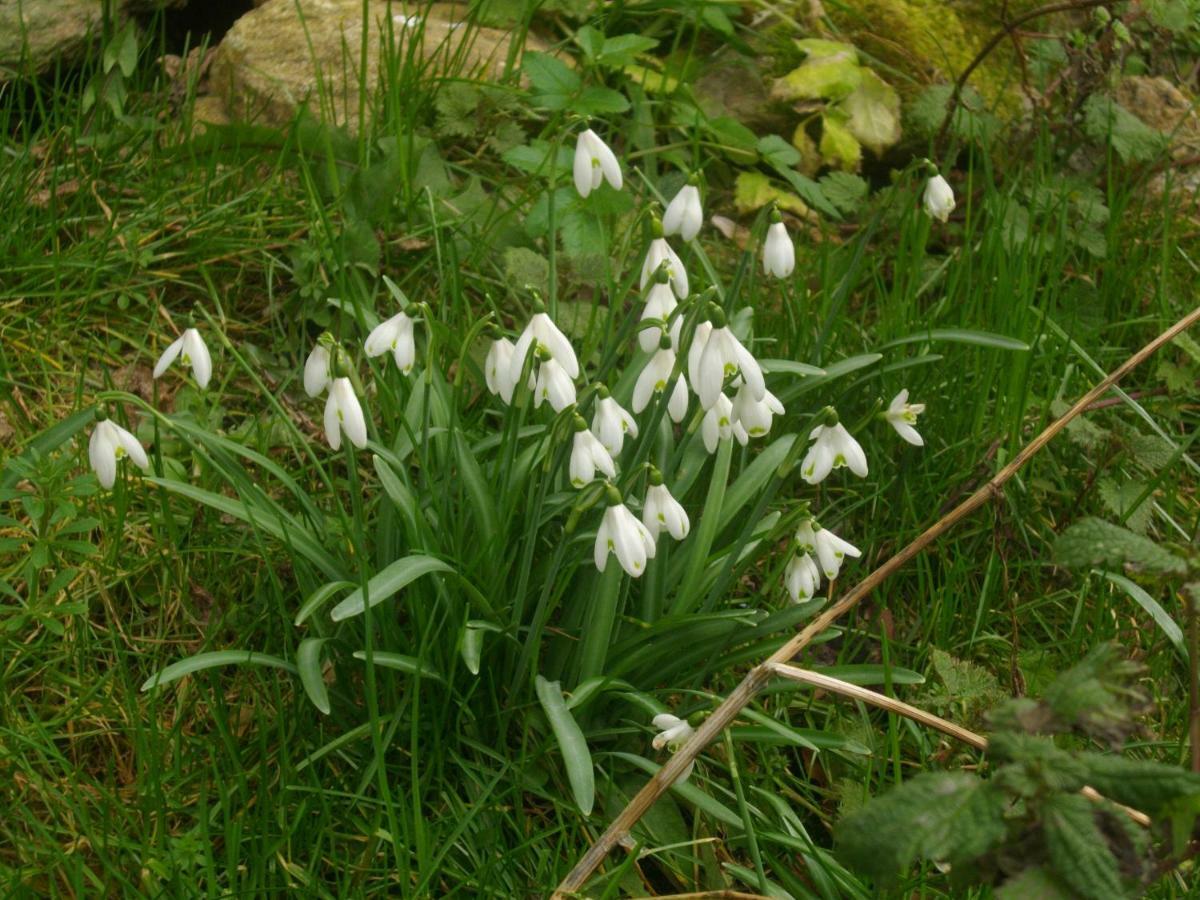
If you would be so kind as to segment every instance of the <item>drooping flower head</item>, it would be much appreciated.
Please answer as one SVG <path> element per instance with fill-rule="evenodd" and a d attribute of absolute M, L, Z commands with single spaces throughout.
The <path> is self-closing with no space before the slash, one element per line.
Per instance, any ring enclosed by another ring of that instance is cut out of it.
<path fill-rule="evenodd" d="M 608 505 L 597 533 L 594 554 L 594 561 L 599 571 L 604 572 L 609 553 L 614 554 L 624 571 L 632 577 L 639 577 L 644 573 L 647 561 L 655 556 L 655 542 L 647 529 L 624 504 L 618 491 L 610 484 L 608 488 Z"/>
<path fill-rule="evenodd" d="M 397 366 L 404 375 L 410 374 L 415 363 L 416 352 L 414 328 L 414 318 L 402 311 L 376 326 L 369 334 L 364 344 L 365 351 L 368 357 L 374 358 L 390 350 Z"/>
<path fill-rule="evenodd" d="M 683 300 L 689 296 L 689 285 L 687 273 L 680 258 L 670 246 L 664 237 L 658 236 L 652 240 L 642 267 L 639 289 L 644 290 L 661 266 L 666 263 L 671 286 L 677 298 Z M 661 225 L 656 223 L 655 230 L 661 229 Z"/>
<path fill-rule="evenodd" d="M 783 404 L 769 390 L 765 390 L 761 399 L 754 399 L 753 392 L 748 383 L 743 379 L 732 402 L 733 416 L 742 426 L 750 437 L 760 437 L 769 433 L 774 415 L 782 415 L 785 411 Z"/>
<path fill-rule="evenodd" d="M 703 214 L 699 189 L 695 184 L 690 183 L 682 187 L 665 209 L 662 221 L 664 235 L 679 234 L 685 242 L 693 240 L 698 233 L 703 223 Z"/>
<path fill-rule="evenodd" d="M 149 460 L 141 444 L 133 434 L 108 418 L 102 409 L 96 412 L 97 421 L 89 440 L 89 461 L 101 485 L 106 489 L 111 489 L 115 481 L 118 461 L 126 457 L 144 471 L 149 467 Z"/>
<path fill-rule="evenodd" d="M 952 188 L 942 175 L 936 173 L 927 181 L 924 191 L 922 200 L 925 213 L 936 220 L 945 223 L 955 208 L 956 204 Z"/>
<path fill-rule="evenodd" d="M 579 369 L 577 357 L 568 339 L 544 311 L 538 310 L 532 317 L 515 344 L 510 362 L 509 380 L 515 385 L 519 383 L 530 351 L 534 351 L 536 362 L 540 356 L 540 350 L 544 349 L 566 374 L 570 380 L 579 376 Z"/>
<path fill-rule="evenodd" d="M 668 747 L 674 752 L 691 738 L 694 733 L 694 729 L 687 721 L 668 713 L 662 713 L 653 717 L 652 725 L 661 732 L 652 739 L 653 749 L 660 750 L 664 747 Z M 682 784 L 687 780 L 694 768 L 694 760 L 687 765 L 675 784 Z"/>
<path fill-rule="evenodd" d="M 651 323 L 639 331 L 639 344 L 642 350 L 649 351 L 659 344 L 660 337 L 664 332 L 661 323 L 668 321 L 678 305 L 674 293 L 669 284 L 669 275 L 665 262 L 658 269 L 651 287 L 646 297 L 646 303 L 641 316 L 641 321 L 651 320 Z M 683 318 L 676 316 L 667 329 L 673 340 L 674 346 L 678 344 Z"/>
<path fill-rule="evenodd" d="M 690 531 L 690 521 L 684 508 L 671 494 L 663 482 L 662 474 L 658 469 L 652 467 L 650 471 L 649 484 L 643 506 L 642 521 L 651 535 L 656 540 L 662 530 L 666 530 L 675 540 L 684 540 Z"/>
<path fill-rule="evenodd" d="M 816 426 L 809 434 L 813 441 L 801 465 L 802 478 L 809 484 L 817 484 L 824 480 L 832 470 L 844 466 L 860 477 L 866 477 L 869 471 L 865 454 L 859 444 L 838 421 L 836 412 L 830 406 L 826 411 L 826 424 Z"/>
<path fill-rule="evenodd" d="M 626 434 L 636 438 L 638 434 L 638 427 L 631 414 L 622 407 L 609 393 L 605 387 L 601 384 L 592 425 L 592 432 L 608 452 L 614 457 L 620 454 Z"/>
<path fill-rule="evenodd" d="M 514 344 L 505 337 L 499 337 L 493 341 L 486 358 L 484 367 L 486 384 L 489 391 L 500 396 L 505 403 L 511 403 L 516 382 L 511 379 L 511 363 L 514 352 Z"/>
<path fill-rule="evenodd" d="M 888 422 L 902 439 L 915 446 L 923 446 L 924 440 L 914 427 L 917 421 L 918 416 L 924 412 L 926 404 L 908 404 L 909 391 L 903 388 L 892 400 L 884 416 Z"/>
<path fill-rule="evenodd" d="M 548 402 L 555 412 L 559 413 L 576 402 L 576 389 L 572 379 L 562 365 L 545 348 L 541 348 L 539 356 L 540 362 L 533 390 L 534 404 L 535 408 L 540 407 L 544 402 Z"/>
<path fill-rule="evenodd" d="M 594 480 L 597 469 L 609 479 L 616 478 L 615 464 L 612 457 L 602 443 L 587 427 L 586 421 L 580 416 L 576 414 L 574 423 L 575 431 L 569 465 L 569 475 L 572 486 L 582 488 Z"/>
<path fill-rule="evenodd" d="M 212 361 L 208 348 L 196 328 L 189 327 L 163 351 L 153 370 L 153 378 L 158 379 L 178 357 L 184 365 L 190 366 L 197 385 L 202 389 L 206 388 L 212 376 Z"/>
<path fill-rule="evenodd" d="M 832 581 L 838 577 L 842 563 L 847 556 L 857 558 L 861 556 L 861 551 L 856 547 L 828 530 L 818 526 L 814 534 L 815 549 L 823 572 L 826 578 Z"/>
<path fill-rule="evenodd" d="M 622 189 L 623 180 L 620 165 L 614 153 L 608 146 L 591 128 L 582 131 L 578 137 L 574 159 L 573 172 L 575 185 L 580 196 L 585 198 L 605 180 L 616 190 Z"/>
<path fill-rule="evenodd" d="M 733 416 L 731 401 L 722 392 L 706 413 L 701 423 L 701 433 L 704 444 L 709 453 L 715 452 L 720 440 L 734 438 L 744 447 L 748 442 L 748 435 L 742 426 Z"/>
<path fill-rule="evenodd" d="M 660 340 L 660 346 L 644 367 L 635 384 L 632 400 L 632 412 L 640 414 L 647 406 L 652 396 L 666 389 L 676 363 L 676 355 L 671 346 L 671 339 L 664 335 Z"/>
<path fill-rule="evenodd" d="M 739 372 L 747 387 L 754 401 L 763 401 L 766 392 L 765 383 L 761 368 L 753 356 L 741 343 L 726 324 L 723 311 L 713 303 L 710 309 L 711 330 L 708 334 L 694 371 L 690 373 L 692 377 L 692 386 L 705 410 L 711 408 L 723 391 L 726 379 Z"/>
<path fill-rule="evenodd" d="M 816 564 L 809 553 L 797 551 L 789 561 L 784 574 L 785 586 L 793 602 L 799 603 L 811 600 L 820 586 L 821 574 Z"/>
<path fill-rule="evenodd" d="M 311 397 L 316 397 L 326 390 L 332 378 L 331 368 L 332 362 L 332 356 L 331 349 L 334 345 L 334 339 L 328 332 L 324 332 L 319 338 L 306 360 L 303 372 L 303 383 L 306 393 Z"/>
<path fill-rule="evenodd" d="M 328 442 L 333 450 L 340 450 L 343 433 L 355 447 L 364 448 L 367 443 L 367 431 L 364 414 L 349 377 L 343 375 L 332 379 L 324 411 L 324 426 Z"/>
<path fill-rule="evenodd" d="M 768 228 L 767 234 L 763 247 L 762 259 L 764 272 L 779 279 L 787 278 L 795 269 L 795 250 L 794 245 L 779 214 L 776 211 L 773 215 L 774 220 Z"/>

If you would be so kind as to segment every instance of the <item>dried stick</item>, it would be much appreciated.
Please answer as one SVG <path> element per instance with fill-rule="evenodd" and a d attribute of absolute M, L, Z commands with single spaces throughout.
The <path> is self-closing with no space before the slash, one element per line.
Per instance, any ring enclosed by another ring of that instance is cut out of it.
<path fill-rule="evenodd" d="M 707 745 L 723 731 L 771 678 L 773 665 L 789 661 L 835 621 L 855 606 L 884 581 L 961 520 L 1001 493 L 1000 488 L 1070 422 L 1126 375 L 1176 336 L 1200 320 L 1199 306 L 1137 352 L 1082 397 L 1061 417 L 1049 425 L 989 481 L 875 570 L 839 601 L 829 608 L 764 662 L 751 670 L 728 697 L 707 718 L 688 742 L 672 755 L 612 822 L 556 889 L 553 898 L 564 898 L 581 887 L 608 854 L 629 831 L 651 804 L 667 790 Z"/>
<path fill-rule="evenodd" d="M 919 708 L 871 690 L 815 672 L 784 664 L 775 664 L 770 667 L 775 675 L 856 699 L 905 717 L 932 728 L 981 750 L 986 750 L 988 743 L 987 738 Z M 1131 820 L 1144 827 L 1150 827 L 1151 821 L 1147 815 L 1130 807 L 1114 803 Z M 1079 792 L 1093 802 L 1107 801 L 1098 791 L 1086 785 Z"/>

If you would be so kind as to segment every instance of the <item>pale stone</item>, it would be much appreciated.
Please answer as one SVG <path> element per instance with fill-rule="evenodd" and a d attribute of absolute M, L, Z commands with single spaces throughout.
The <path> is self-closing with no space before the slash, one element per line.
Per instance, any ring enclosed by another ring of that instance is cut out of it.
<path fill-rule="evenodd" d="M 223 99 L 231 118 L 278 125 L 289 123 L 303 104 L 315 116 L 357 130 L 360 109 L 359 83 L 364 21 L 363 0 L 269 0 L 237 20 L 218 47 L 210 75 L 214 92 Z M 512 43 L 510 32 L 466 25 L 466 5 L 443 3 L 423 5 L 372 0 L 367 4 L 366 73 L 368 118 L 380 70 L 381 48 L 391 32 L 397 65 L 405 65 L 410 53 L 420 63 L 422 80 L 443 76 L 495 79 L 505 74 Z M 528 49 L 545 49 L 545 45 L 530 35 L 525 42 Z"/>

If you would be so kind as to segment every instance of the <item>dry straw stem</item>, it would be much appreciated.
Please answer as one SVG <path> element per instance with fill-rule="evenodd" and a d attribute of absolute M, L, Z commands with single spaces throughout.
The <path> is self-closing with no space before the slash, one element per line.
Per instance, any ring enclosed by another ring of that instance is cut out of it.
<path fill-rule="evenodd" d="M 981 507 L 991 498 L 1001 496 L 1001 487 L 1073 420 L 1121 379 L 1175 337 L 1200 320 L 1199 306 L 1137 352 L 1083 396 L 1061 417 L 1049 425 L 991 479 L 901 550 L 882 564 L 839 601 L 830 607 L 765 661 L 752 669 L 732 692 L 699 727 L 691 739 L 672 756 L 632 799 L 556 889 L 553 898 L 563 898 L 581 888 L 607 855 L 630 830 L 654 801 L 665 792 L 707 745 L 732 723 L 740 712 L 772 677 L 774 666 L 788 663 L 816 637 L 873 591 L 877 587 L 961 520 Z"/>
<path fill-rule="evenodd" d="M 936 730 L 981 750 L 987 750 L 987 738 L 919 708 L 871 690 L 815 672 L 784 664 L 774 664 L 769 667 L 778 676 L 862 701 L 877 707 L 905 717 Z M 1120 804 L 1114 804 L 1133 821 L 1144 827 L 1149 827 L 1151 819 L 1141 812 Z M 1107 799 L 1090 787 L 1086 786 L 1079 792 L 1092 801 L 1103 801 Z"/>

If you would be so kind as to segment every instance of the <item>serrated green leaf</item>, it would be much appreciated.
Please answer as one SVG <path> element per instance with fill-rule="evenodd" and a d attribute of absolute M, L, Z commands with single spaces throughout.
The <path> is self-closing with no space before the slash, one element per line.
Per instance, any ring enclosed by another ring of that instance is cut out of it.
<path fill-rule="evenodd" d="M 825 197 L 844 214 L 850 214 L 857 210 L 868 195 L 869 187 L 866 181 L 859 176 L 849 172 L 833 171 L 821 177 L 818 183 Z"/>
<path fill-rule="evenodd" d="M 1101 94 L 1092 94 L 1085 103 L 1083 108 L 1085 133 L 1094 140 L 1109 143 L 1123 162 L 1146 162 L 1155 160 L 1164 152 L 1168 144 L 1166 136 L 1146 124 L 1114 100 Z"/>
<path fill-rule="evenodd" d="M 1078 758 L 1085 767 L 1088 784 L 1109 799 L 1155 816 L 1168 805 L 1181 798 L 1200 797 L 1200 775 L 1175 766 L 1147 760 L 1129 759 L 1115 754 L 1079 753 Z"/>
<path fill-rule="evenodd" d="M 583 734 L 565 703 L 559 682 L 549 682 L 539 674 L 535 679 L 536 693 L 561 751 L 575 800 L 581 812 L 586 816 L 592 813 L 595 791 L 593 762 Z"/>
<path fill-rule="evenodd" d="M 1049 795 L 1042 807 L 1045 843 L 1052 871 L 1075 893 L 1086 900 L 1115 900 L 1129 895 L 1121 881 L 1118 865 L 1096 820 L 1097 807 L 1089 800 L 1077 794 L 1058 793 Z"/>
<path fill-rule="evenodd" d="M 995 896 L 997 900 L 1076 900 L 1075 896 L 1048 870 L 1040 866 L 1034 866 L 1026 869 L 997 888 Z"/>
<path fill-rule="evenodd" d="M 1069 527 L 1055 542 L 1054 555 L 1057 563 L 1064 566 L 1078 568 L 1109 564 L 1130 563 L 1148 571 L 1165 574 L 1182 574 L 1188 568 L 1184 560 L 1150 540 L 1127 529 L 1100 519 L 1087 517 Z"/>
<path fill-rule="evenodd" d="M 534 93 L 534 102 L 538 105 L 551 110 L 565 109 L 581 86 L 580 76 L 560 60 L 549 54 L 531 51 L 524 54 L 522 61 L 522 70 L 529 81 Z"/>
<path fill-rule="evenodd" d="M 1149 502 L 1150 496 L 1146 494 L 1146 484 L 1136 479 L 1123 479 L 1119 481 L 1106 477 L 1100 479 L 1097 484 L 1097 492 L 1104 504 L 1117 520 L 1122 521 L 1131 531 L 1145 536 L 1151 522 L 1153 507 Z M 1140 500 L 1140 505 L 1135 505 Z"/>
<path fill-rule="evenodd" d="M 630 108 L 629 102 L 624 95 L 613 89 L 597 86 L 588 86 L 574 102 L 574 111 L 580 115 L 594 115 L 615 114 L 624 112 Z"/>
<path fill-rule="evenodd" d="M 602 65 L 611 68 L 621 68 L 634 62 L 636 57 L 655 48 L 660 43 L 657 39 L 642 35 L 630 33 L 606 38 L 596 60 Z"/>

